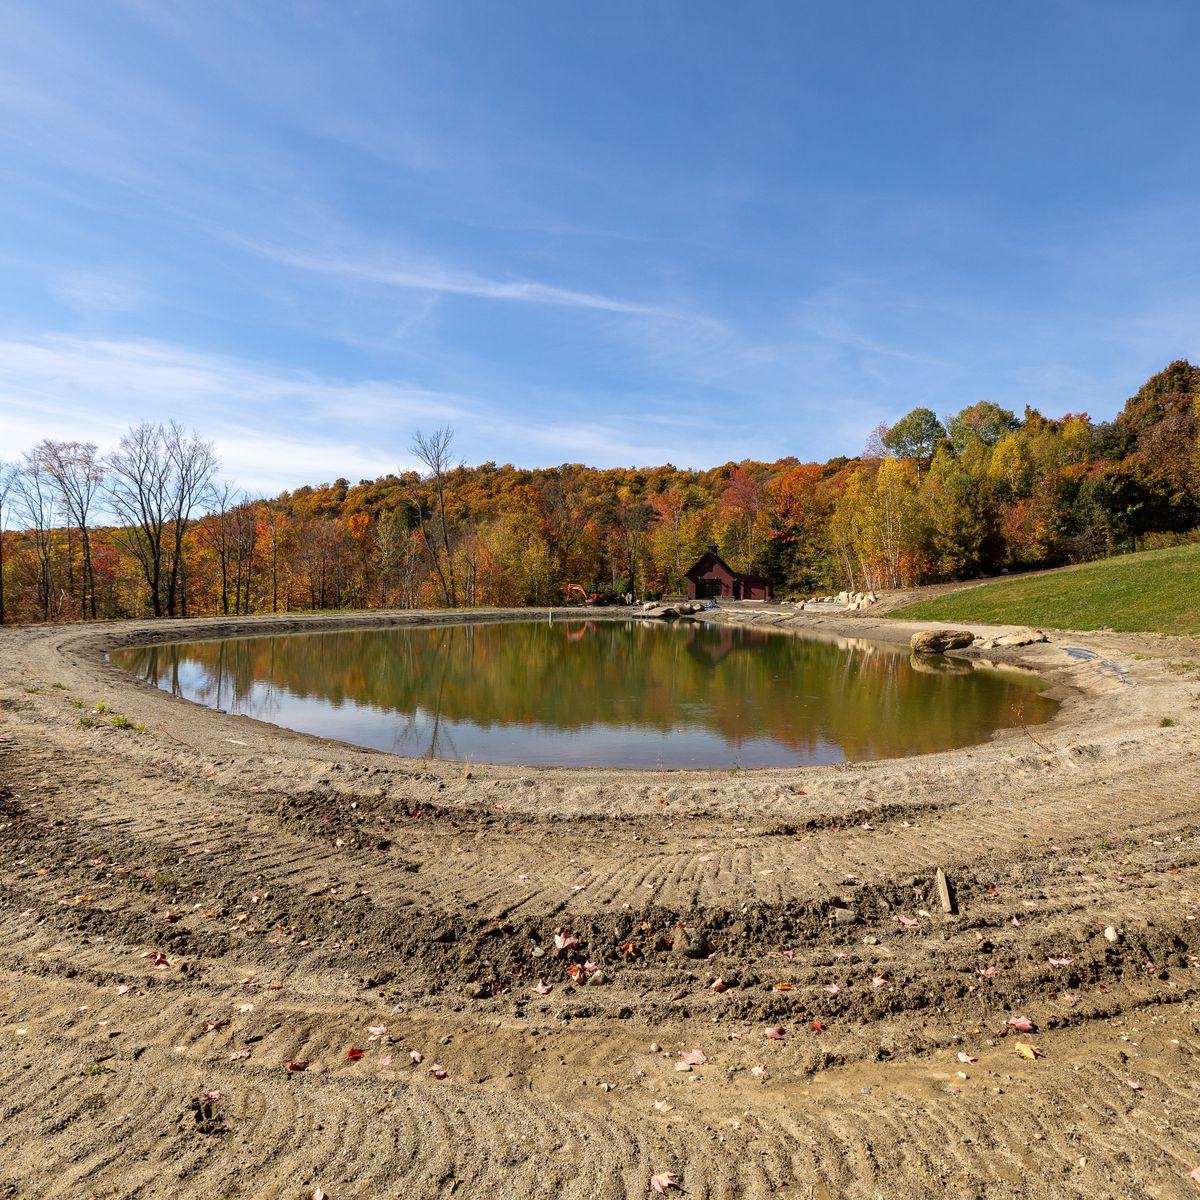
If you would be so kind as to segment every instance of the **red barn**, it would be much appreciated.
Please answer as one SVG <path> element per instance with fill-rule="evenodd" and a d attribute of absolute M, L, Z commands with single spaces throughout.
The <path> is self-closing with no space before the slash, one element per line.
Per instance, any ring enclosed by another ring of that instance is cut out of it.
<path fill-rule="evenodd" d="M 735 572 L 718 556 L 716 542 L 709 544 L 707 551 L 687 573 L 689 599 L 771 600 L 772 596 L 772 584 L 764 577 Z"/>

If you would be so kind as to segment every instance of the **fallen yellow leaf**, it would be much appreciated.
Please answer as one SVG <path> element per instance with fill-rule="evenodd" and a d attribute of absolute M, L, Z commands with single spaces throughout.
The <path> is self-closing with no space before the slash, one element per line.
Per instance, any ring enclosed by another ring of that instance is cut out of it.
<path fill-rule="evenodd" d="M 1036 1045 L 1020 1042 L 1015 1042 L 1015 1051 L 1022 1057 L 1029 1060 L 1034 1060 L 1041 1055 L 1041 1051 Z"/>

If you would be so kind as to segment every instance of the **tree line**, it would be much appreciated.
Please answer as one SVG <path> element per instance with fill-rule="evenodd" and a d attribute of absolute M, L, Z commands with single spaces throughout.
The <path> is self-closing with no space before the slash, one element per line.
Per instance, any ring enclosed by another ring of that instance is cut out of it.
<path fill-rule="evenodd" d="M 1180 359 L 1149 379 L 1110 422 L 1093 422 L 1085 412 L 1049 419 L 1028 405 L 1021 416 L 985 400 L 944 418 L 923 407 L 875 430 L 863 453 L 822 463 L 743 461 L 700 471 L 672 467 L 598 469 L 576 464 L 533 470 L 489 462 L 471 468 L 456 460 L 450 428 L 415 435 L 412 449 L 424 468 L 351 484 L 345 478 L 268 497 L 248 495 L 222 479 L 213 444 L 175 422 L 138 424 L 105 454 L 95 444 L 47 439 L 0 467 L 0 621 L 44 621 L 357 608 L 562 605 L 567 584 L 641 596 L 682 591 L 687 570 L 712 540 L 733 568 L 769 576 L 781 595 L 894 587 L 1065 564 L 1195 535 L 1200 524 L 1200 368 Z"/>

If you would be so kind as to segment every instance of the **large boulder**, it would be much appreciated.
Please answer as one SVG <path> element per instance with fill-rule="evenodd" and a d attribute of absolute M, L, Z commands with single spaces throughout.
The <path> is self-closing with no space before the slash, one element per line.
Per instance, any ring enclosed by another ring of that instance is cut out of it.
<path fill-rule="evenodd" d="M 969 631 L 935 630 L 915 633 L 909 641 L 914 654 L 942 654 L 948 650 L 965 648 L 971 645 L 975 639 L 975 635 Z"/>

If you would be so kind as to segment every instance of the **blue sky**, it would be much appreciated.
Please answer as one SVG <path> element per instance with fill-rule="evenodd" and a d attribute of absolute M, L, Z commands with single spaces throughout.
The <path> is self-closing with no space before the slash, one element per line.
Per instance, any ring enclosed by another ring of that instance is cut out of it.
<path fill-rule="evenodd" d="M 873 426 L 924 404 L 946 415 L 978 400 L 1109 418 L 1148 375 L 1176 357 L 1200 358 L 1200 103 L 1195 70 L 1200 4 L 1103 0 L 782 2 L 463 0 L 289 0 L 9 0 L 0 27 L 0 457 L 12 457 L 44 436 L 112 443 L 136 420 L 177 418 L 216 442 L 228 477 L 254 492 L 411 467 L 412 432 L 450 422 L 466 462 L 712 465 L 743 457 L 819 459 L 859 452 Z"/>

